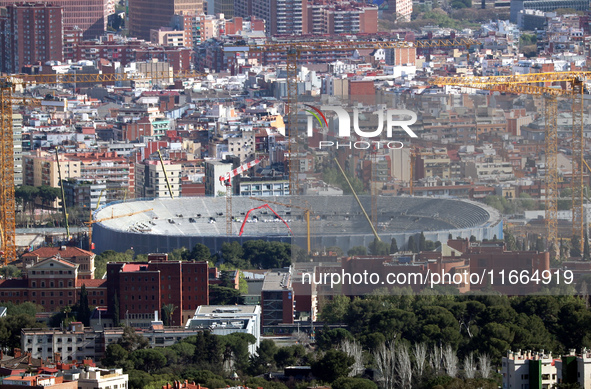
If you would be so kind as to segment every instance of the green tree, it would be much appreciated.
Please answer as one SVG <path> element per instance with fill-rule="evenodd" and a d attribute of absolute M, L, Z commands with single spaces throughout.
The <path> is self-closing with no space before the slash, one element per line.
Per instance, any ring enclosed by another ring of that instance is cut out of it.
<path fill-rule="evenodd" d="M 13 265 L 8 265 L 1 268 L 0 269 L 0 275 L 1 275 L 6 279 L 14 278 L 18 278 L 22 275 L 20 269 Z"/>
<path fill-rule="evenodd" d="M 412 235 L 411 235 L 408 240 L 407 250 L 411 251 L 414 253 L 418 252 L 417 251 L 417 249 L 414 236 Z"/>
<path fill-rule="evenodd" d="M 29 209 L 29 213 L 33 213 L 35 206 L 35 200 L 39 195 L 39 188 L 34 186 L 23 185 L 15 188 L 15 198 L 20 199 L 20 202 L 22 202 L 25 213 L 28 207 Z M 28 218 L 27 221 L 28 224 Z"/>
<path fill-rule="evenodd" d="M 240 243 L 234 241 L 232 242 L 224 242 L 221 249 L 222 253 L 222 258 L 225 263 L 229 264 L 238 269 L 246 269 L 250 268 L 250 264 L 243 259 L 244 255 L 244 251 Z"/>
<path fill-rule="evenodd" d="M 332 300 L 325 305 L 321 311 L 320 315 L 321 321 L 332 324 L 337 323 L 342 323 L 349 308 L 350 303 L 350 299 L 348 297 L 341 295 L 336 295 Z"/>
<path fill-rule="evenodd" d="M 509 251 L 517 251 L 518 249 L 514 235 L 508 230 L 504 230 L 504 240 L 506 248 Z"/>
<path fill-rule="evenodd" d="M 113 320 L 113 325 L 118 328 L 120 324 L 119 319 L 120 321 L 120 311 L 119 306 L 118 295 L 117 291 L 113 291 L 112 295 L 109 302 L 109 310 L 112 314 Z"/>
<path fill-rule="evenodd" d="M 332 389 L 376 389 L 378 388 L 377 384 L 370 380 L 362 378 L 340 377 L 334 381 L 331 385 Z"/>
<path fill-rule="evenodd" d="M 348 355 L 344 352 L 339 350 L 331 349 L 326 352 L 320 359 L 312 363 L 311 367 L 312 369 L 312 374 L 322 381 L 328 383 L 334 382 L 336 380 L 341 377 L 346 377 L 349 373 L 353 364 L 355 361 L 354 357 Z"/>
<path fill-rule="evenodd" d="M 91 312 L 88 299 L 88 292 L 84 283 L 81 288 L 80 293 L 79 308 L 77 314 L 77 319 L 82 322 L 86 326 L 90 326 L 90 322 Z"/>
<path fill-rule="evenodd" d="M 390 250 L 390 254 L 394 254 L 398 252 L 399 250 L 397 244 L 397 242 L 395 238 L 393 238 L 391 239 Z"/>
<path fill-rule="evenodd" d="M 61 192 L 59 188 L 57 188 L 45 185 L 42 185 L 39 189 L 39 193 L 38 195 L 41 200 L 43 207 L 49 207 L 56 199 L 61 198 Z"/>
<path fill-rule="evenodd" d="M 375 237 L 373 241 L 369 246 L 369 251 L 371 255 L 382 256 L 388 255 L 389 253 L 390 248 L 388 244 L 379 240 Z"/>
<path fill-rule="evenodd" d="M 270 339 L 263 339 L 260 343 L 256 353 L 251 360 L 251 369 L 253 375 L 257 375 L 262 374 L 268 372 L 273 367 L 274 363 L 274 359 L 276 354 L 279 350 L 274 341 Z"/>
<path fill-rule="evenodd" d="M 120 344 L 109 344 L 106 349 L 105 356 L 102 360 L 102 364 L 107 367 L 115 367 L 124 368 L 125 372 L 132 368 L 133 364 L 128 360 L 129 352 L 123 348 Z"/>
<path fill-rule="evenodd" d="M 366 256 L 367 254 L 367 248 L 364 246 L 355 246 L 353 247 L 347 251 L 347 255 L 350 256 Z"/>
<path fill-rule="evenodd" d="M 232 288 L 223 287 L 218 285 L 209 285 L 210 297 L 210 305 L 232 305 L 241 303 L 241 298 L 239 290 Z"/>
<path fill-rule="evenodd" d="M 329 329 L 327 326 L 316 334 L 316 341 L 317 345 L 320 349 L 325 350 L 331 349 L 336 347 L 340 344 L 345 340 L 354 340 L 353 335 L 347 330 L 343 328 Z"/>
<path fill-rule="evenodd" d="M 418 248 L 419 252 L 425 251 L 426 247 L 426 239 L 423 231 L 420 232 L 419 239 Z"/>
<path fill-rule="evenodd" d="M 20 314 L 13 316 L 7 316 L 0 319 L 0 346 L 5 349 L 13 349 L 21 346 L 21 331 L 25 328 L 45 328 L 44 324 L 36 322 L 35 318 L 25 314 Z"/>
<path fill-rule="evenodd" d="M 31 302 L 26 302 L 19 304 L 15 304 L 11 302 L 7 302 L 2 304 L 7 308 L 7 316 L 13 316 L 23 314 L 35 318 L 37 312 L 43 312 L 44 308 Z"/>
<path fill-rule="evenodd" d="M 158 369 L 166 365 L 167 361 L 164 355 L 161 350 L 157 349 L 139 349 L 132 352 L 129 357 L 130 361 L 133 363 L 136 370 L 143 370 L 151 374 L 152 374 Z"/>
<path fill-rule="evenodd" d="M 129 326 L 125 326 L 123 332 L 122 336 L 118 340 L 117 344 L 121 345 L 125 350 L 131 353 L 136 350 L 143 349 L 149 347 L 149 342 L 147 338 L 140 334 L 136 333 L 134 328 Z"/>
<path fill-rule="evenodd" d="M 205 245 L 198 242 L 191 251 L 183 251 L 182 255 L 183 260 L 208 261 L 211 259 L 211 252 L 209 248 Z"/>
<path fill-rule="evenodd" d="M 178 307 L 173 304 L 169 303 L 162 306 L 162 314 L 163 324 L 166 326 L 171 326 L 173 321 L 172 322 L 172 317 L 174 313 L 174 312 Z"/>
<path fill-rule="evenodd" d="M 579 257 L 581 256 L 580 243 L 580 237 L 575 234 L 571 239 L 571 243 L 570 256 L 573 257 Z"/>

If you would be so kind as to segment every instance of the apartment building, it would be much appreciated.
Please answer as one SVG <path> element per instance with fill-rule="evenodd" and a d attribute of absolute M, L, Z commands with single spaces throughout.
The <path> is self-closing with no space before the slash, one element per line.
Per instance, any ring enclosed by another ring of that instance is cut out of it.
<path fill-rule="evenodd" d="M 469 161 L 464 164 L 464 176 L 472 178 L 478 182 L 489 181 L 504 181 L 514 179 L 513 166 L 511 162 L 492 161 L 490 162 L 473 162 Z"/>
<path fill-rule="evenodd" d="M 49 21 L 53 20 L 54 28 L 52 39 L 62 39 L 61 26 L 65 28 L 74 28 L 76 25 L 83 33 L 84 39 L 93 39 L 103 35 L 107 28 L 108 16 L 114 13 L 114 1 L 110 0 L 106 1 L 102 0 L 53 0 L 49 3 L 53 7 L 58 7 L 63 10 L 59 19 L 58 25 L 57 13 L 55 19 L 45 19 Z M 5 7 L 15 4 L 15 1 L 5 0 L 0 0 L 0 7 Z"/>
<path fill-rule="evenodd" d="M 164 2 L 156 0 L 129 0 L 129 23 L 130 35 L 141 39 L 150 40 L 150 30 L 164 26 L 169 26 L 172 19 L 173 15 L 177 14 L 194 12 L 197 9 L 202 9 L 203 5 L 203 0 L 174 0 L 170 2 Z"/>
<path fill-rule="evenodd" d="M 580 388 L 585 389 L 591 389 L 591 351 L 584 347 L 578 355 L 574 349 L 569 350 L 568 354 L 564 355 L 558 360 L 556 362 L 557 378 L 556 383 L 563 384 L 579 384 Z"/>
<path fill-rule="evenodd" d="M 13 145 L 14 167 L 14 185 L 19 186 L 23 184 L 23 172 L 22 149 L 22 115 L 20 114 L 12 113 L 13 123 Z"/>
<path fill-rule="evenodd" d="M 121 191 L 128 190 L 127 197 L 133 197 L 135 184 L 135 166 L 127 158 L 118 155 L 114 152 L 91 152 L 83 153 L 59 154 L 59 165 L 62 179 L 79 179 L 94 182 L 98 180 L 105 182 L 109 188 L 120 188 Z M 48 185 L 54 187 L 59 187 L 59 179 L 58 164 L 55 154 L 38 150 L 33 154 L 23 156 L 23 184 L 34 186 Z"/>
<path fill-rule="evenodd" d="M 525 351 L 518 350 L 515 352 L 509 350 L 506 357 L 502 357 L 502 367 L 501 371 L 503 378 L 503 389 L 510 389 L 535 388 L 551 388 L 557 381 L 558 370 L 556 364 L 559 359 L 554 359 L 551 353 L 545 353 L 543 350 L 539 352 Z"/>
<path fill-rule="evenodd" d="M 87 369 L 81 370 L 78 376 L 78 389 L 128 389 L 128 374 L 124 374 L 122 369 L 100 369 L 95 367 L 91 367 Z"/>
<path fill-rule="evenodd" d="M 77 303 L 82 285 L 86 286 L 88 293 L 90 305 L 106 305 L 107 301 L 106 280 L 82 279 L 79 272 L 80 265 L 55 257 L 42 260 L 27 268 L 26 278 L 16 279 L 6 279 L 0 281 L 0 303 L 7 302 L 18 304 L 28 301 L 42 306 L 46 312 L 55 312 L 65 306 L 70 306 Z"/>
<path fill-rule="evenodd" d="M 182 325 L 188 318 L 193 316 L 196 308 L 200 305 L 209 305 L 209 291 L 208 262 L 168 261 L 167 254 L 149 254 L 148 262 L 134 263 L 107 263 L 107 284 L 109 288 L 109 299 L 116 293 L 119 304 L 120 321 L 136 327 L 149 328 L 152 322 L 157 319 L 155 312 L 161 312 L 163 306 L 170 304 L 176 307 L 172 313 L 170 325 L 177 326 Z"/>
<path fill-rule="evenodd" d="M 106 349 L 108 345 L 117 343 L 123 334 L 123 328 L 106 328 L 94 329 L 90 327 L 85 327 L 78 321 L 63 329 L 22 329 L 21 336 L 21 350 L 25 353 L 30 353 L 32 358 L 39 358 L 45 360 L 61 360 L 65 361 L 82 360 L 99 360 L 104 357 Z M 136 332 L 147 339 L 151 348 L 170 346 L 187 337 L 195 335 L 202 329 L 186 329 L 182 327 L 170 327 L 162 328 L 162 323 L 143 329 L 136 328 Z M 110 383 L 109 387 L 122 377 L 118 375 L 114 375 L 115 380 L 111 380 L 109 375 L 101 371 L 100 377 L 95 375 L 68 377 L 73 379 L 77 378 L 93 384 L 92 388 L 100 387 L 105 389 L 105 386 L 98 386 L 99 383 Z"/>
<path fill-rule="evenodd" d="M 69 246 L 63 246 L 59 247 L 42 247 L 32 251 L 23 254 L 21 258 L 22 270 L 25 275 L 28 271 L 28 268 L 41 261 L 52 258 L 58 258 L 72 263 L 78 265 L 78 279 L 94 279 L 94 260 L 96 255 L 92 252 L 81 249 L 77 247 Z"/>
<path fill-rule="evenodd" d="M 267 28 L 267 35 L 271 36 L 278 35 L 301 35 L 304 31 L 304 18 L 303 20 L 304 1 L 300 0 L 265 0 L 261 1 L 247 0 L 234 0 L 233 9 L 234 12 L 232 16 L 246 17 L 253 16 L 264 20 Z"/>
<path fill-rule="evenodd" d="M 233 333 L 245 333 L 253 335 L 256 339 L 255 343 L 249 345 L 249 353 L 254 356 L 260 343 L 261 337 L 261 307 L 258 305 L 222 306 L 210 305 L 208 306 L 199 306 L 195 311 L 194 316 L 187 321 L 186 328 L 202 330 L 209 329 L 214 335 L 225 335 Z"/>
<path fill-rule="evenodd" d="M 62 45 L 62 7 L 55 3 L 11 3 L 0 0 L 0 6 L 6 6 L 6 17 L 0 19 L 0 29 L 5 33 L 0 46 L 0 71 L 8 73 L 21 73 L 23 66 L 50 61 L 59 61 L 63 60 Z"/>
<path fill-rule="evenodd" d="M 262 326 L 268 326 L 280 324 L 293 324 L 294 320 L 295 305 L 294 301 L 295 299 L 292 284 L 292 268 L 288 270 L 282 269 L 268 271 L 265 275 L 261 293 L 262 321 Z"/>
<path fill-rule="evenodd" d="M 359 33 L 377 33 L 378 7 L 374 5 L 364 4 L 353 2 L 317 1 L 309 2 L 305 7 L 307 8 L 305 13 L 306 17 L 303 25 L 304 33 L 311 34 L 328 34 Z"/>
<path fill-rule="evenodd" d="M 164 160 L 165 170 L 163 170 L 162 163 L 158 160 L 146 160 L 135 165 L 136 174 L 135 191 L 136 197 L 144 198 L 171 197 L 171 192 L 173 197 L 179 197 L 181 188 L 181 175 L 182 165 Z"/>

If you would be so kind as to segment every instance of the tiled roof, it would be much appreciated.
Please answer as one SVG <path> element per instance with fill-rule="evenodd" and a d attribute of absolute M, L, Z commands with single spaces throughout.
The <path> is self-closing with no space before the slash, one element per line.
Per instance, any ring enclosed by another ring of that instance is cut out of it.
<path fill-rule="evenodd" d="M 76 282 L 76 287 L 82 287 L 82 285 L 87 285 L 85 286 L 90 288 L 90 287 L 94 288 L 99 287 L 106 287 L 107 280 L 105 279 L 78 279 Z"/>
<path fill-rule="evenodd" d="M 90 256 L 94 255 L 94 253 L 75 247 L 69 246 L 65 246 L 65 250 L 63 250 L 59 247 L 42 247 L 28 253 L 23 254 L 24 258 L 34 257 L 45 258 L 49 258 L 54 256 L 58 254 L 63 258 L 68 258 L 78 256 Z"/>
<path fill-rule="evenodd" d="M 5 280 L 0 280 L 0 288 L 28 288 L 28 283 L 26 279 L 9 279 Z"/>

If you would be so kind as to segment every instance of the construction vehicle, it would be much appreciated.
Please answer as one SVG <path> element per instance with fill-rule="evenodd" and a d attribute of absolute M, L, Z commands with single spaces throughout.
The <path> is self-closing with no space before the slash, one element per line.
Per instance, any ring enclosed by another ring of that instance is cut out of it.
<path fill-rule="evenodd" d="M 226 187 L 226 232 L 228 236 L 232 234 L 232 198 L 231 181 L 233 177 L 237 176 L 259 164 L 262 160 L 256 159 L 252 161 L 242 165 L 235 169 L 219 177 L 219 181 Z"/>
<path fill-rule="evenodd" d="M 250 199 L 263 202 L 269 204 L 279 205 L 284 207 L 291 208 L 301 209 L 304 213 L 304 218 L 306 222 L 306 233 L 307 253 L 311 253 L 311 233 L 310 216 L 312 213 L 311 208 L 308 203 L 306 207 L 291 204 L 291 203 L 287 204 L 275 201 L 268 199 L 253 197 L 249 197 Z"/>
<path fill-rule="evenodd" d="M 583 94 L 585 90 L 585 81 L 591 72 L 558 72 L 527 74 L 510 76 L 472 77 L 438 77 L 429 82 L 432 84 L 442 86 L 446 85 L 503 92 L 541 96 L 545 96 L 546 146 L 546 219 L 548 234 L 548 248 L 555 252 L 558 248 L 558 180 L 557 157 L 558 142 L 557 129 L 557 98 L 561 96 L 569 97 L 572 101 L 573 112 L 572 145 L 573 152 L 572 189 L 573 236 L 579 236 L 581 253 L 584 245 L 584 213 L 583 200 L 584 182 L 583 178 L 584 150 L 583 122 L 582 118 L 583 106 Z M 549 87 L 545 84 L 560 81 L 568 83 L 566 89 Z"/>
<path fill-rule="evenodd" d="M 264 204 L 264 205 L 250 209 L 246 214 L 242 224 L 239 232 L 239 236 L 242 236 L 244 229 L 245 225 L 248 221 L 248 217 L 252 211 L 261 209 L 266 208 L 272 211 L 275 216 L 285 224 L 289 231 L 293 234 L 293 232 L 290 227 L 288 223 L 267 204 Z"/>
<path fill-rule="evenodd" d="M 17 105 L 36 106 L 51 105 L 52 101 L 17 97 L 13 95 L 17 88 L 25 88 L 30 85 L 49 84 L 48 85 L 86 83 L 100 84 L 107 82 L 153 80 L 163 79 L 199 77 L 205 75 L 192 72 L 183 72 L 172 74 L 168 71 L 159 72 L 100 74 L 59 74 L 37 75 L 17 75 L 0 77 L 0 168 L 3 173 L 0 177 L 0 229 L 2 233 L 0 247 L 0 251 L 4 252 L 2 259 L 2 265 L 17 260 L 16 245 L 16 233 L 15 229 L 16 219 L 16 207 L 14 189 L 13 127 L 13 106 Z"/>

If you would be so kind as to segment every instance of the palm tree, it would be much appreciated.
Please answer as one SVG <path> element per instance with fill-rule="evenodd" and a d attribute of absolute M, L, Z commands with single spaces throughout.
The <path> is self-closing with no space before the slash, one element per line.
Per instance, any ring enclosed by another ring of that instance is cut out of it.
<path fill-rule="evenodd" d="M 67 320 L 69 317 L 70 312 L 71 314 L 72 308 L 70 306 L 66 306 L 62 308 L 61 311 L 66 316 L 65 319 Z"/>
<path fill-rule="evenodd" d="M 162 307 L 163 313 L 167 318 L 168 320 L 167 325 L 171 326 L 170 325 L 172 324 L 172 316 L 174 312 L 178 307 L 177 307 L 173 304 L 167 304 Z"/>

